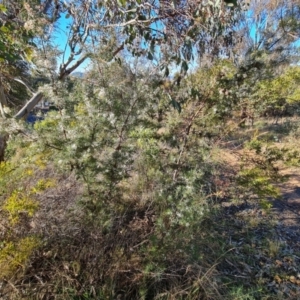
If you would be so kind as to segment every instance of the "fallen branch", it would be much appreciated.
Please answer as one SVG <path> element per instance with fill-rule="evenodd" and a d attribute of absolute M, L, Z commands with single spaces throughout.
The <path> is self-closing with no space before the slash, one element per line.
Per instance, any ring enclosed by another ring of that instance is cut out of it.
<path fill-rule="evenodd" d="M 40 92 L 36 93 L 18 113 L 13 118 L 20 119 L 28 115 L 31 110 L 42 100 L 43 96 L 44 95 Z"/>

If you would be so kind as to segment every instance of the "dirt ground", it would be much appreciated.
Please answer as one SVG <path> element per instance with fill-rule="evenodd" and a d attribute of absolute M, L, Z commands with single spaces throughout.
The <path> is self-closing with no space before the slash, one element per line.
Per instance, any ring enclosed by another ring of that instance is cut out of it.
<path fill-rule="evenodd" d="M 281 175 L 288 175 L 288 181 L 278 185 L 282 193 L 282 199 L 278 199 L 272 200 L 273 207 L 271 212 L 274 218 L 278 219 L 277 230 L 279 237 L 289 245 L 296 251 L 300 251 L 300 168 L 286 168 L 281 171 Z"/>
<path fill-rule="evenodd" d="M 272 205 L 270 212 L 268 212 L 268 217 L 276 227 L 276 232 L 277 232 L 279 241 L 287 245 L 296 252 L 300 253 L 300 167 L 281 167 L 280 174 L 286 176 L 287 179 L 283 183 L 277 184 L 282 194 L 281 198 L 277 199 L 269 199 Z M 221 153 L 222 161 L 224 161 L 236 172 L 238 171 L 242 152 L 239 147 L 235 148 L 230 146 L 230 151 L 225 151 Z M 239 210 L 244 211 L 242 210 L 249 211 L 250 209 L 242 205 Z M 261 214 L 261 210 L 258 209 L 254 209 L 256 215 Z M 232 203 L 223 203 L 227 206 L 232 206 Z"/>

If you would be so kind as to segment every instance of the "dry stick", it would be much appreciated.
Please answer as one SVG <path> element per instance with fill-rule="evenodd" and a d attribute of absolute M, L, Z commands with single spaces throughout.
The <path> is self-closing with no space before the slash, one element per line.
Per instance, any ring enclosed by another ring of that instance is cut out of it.
<path fill-rule="evenodd" d="M 178 171 L 182 156 L 187 144 L 188 138 L 191 128 L 193 124 L 194 119 L 195 119 L 204 107 L 204 103 L 195 113 L 192 117 L 187 127 L 186 128 L 185 132 L 186 132 L 184 139 L 184 143 L 180 152 L 176 165 L 177 165 L 177 169 L 175 171 L 173 175 L 173 181 L 175 181 L 177 177 Z"/>

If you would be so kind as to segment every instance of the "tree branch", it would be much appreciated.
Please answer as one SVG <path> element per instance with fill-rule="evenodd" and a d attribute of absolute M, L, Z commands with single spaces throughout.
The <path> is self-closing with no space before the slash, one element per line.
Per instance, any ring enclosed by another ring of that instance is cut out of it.
<path fill-rule="evenodd" d="M 39 92 L 35 94 L 27 103 L 13 118 L 20 119 L 28 115 L 29 112 L 40 102 L 43 97 L 43 94 L 40 92 Z"/>
<path fill-rule="evenodd" d="M 65 68 L 60 70 L 60 73 L 58 79 L 61 80 L 62 80 L 70 74 L 77 68 L 86 60 L 88 56 L 86 55 L 84 56 L 80 59 L 71 67 L 67 69 Z"/>

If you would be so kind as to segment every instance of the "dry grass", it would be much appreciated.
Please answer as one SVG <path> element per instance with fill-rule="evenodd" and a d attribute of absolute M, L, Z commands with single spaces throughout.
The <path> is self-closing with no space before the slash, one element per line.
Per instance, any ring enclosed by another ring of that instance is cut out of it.
<path fill-rule="evenodd" d="M 128 186 L 128 194 L 124 199 L 122 214 L 113 214 L 108 223 L 97 220 L 95 214 L 89 215 L 82 205 L 77 204 L 84 196 L 83 185 L 72 175 L 59 175 L 53 168 L 49 167 L 36 173 L 37 178 L 55 178 L 58 184 L 37 196 L 41 207 L 38 212 L 32 219 L 25 219 L 13 230 L 16 237 L 25 233 L 39 236 L 44 243 L 33 253 L 27 266 L 1 282 L 1 300 L 25 299 L 32 300 L 83 299 L 212 299 L 238 299 L 299 299 L 300 291 L 300 263 L 298 251 L 290 241 L 288 234 L 288 223 L 274 222 L 277 217 L 272 208 L 267 214 L 265 209 L 259 206 L 257 199 L 248 199 L 247 204 L 239 196 L 239 191 L 234 181 L 240 156 L 238 149 L 236 154 L 228 154 L 227 149 L 215 150 L 212 156 L 219 157 L 219 167 L 213 177 L 211 199 L 211 211 L 194 226 L 188 235 L 182 234 L 180 226 L 170 235 L 157 229 L 157 216 L 151 202 L 136 195 L 134 185 Z M 292 188 L 299 183 L 295 176 L 287 184 Z"/>

